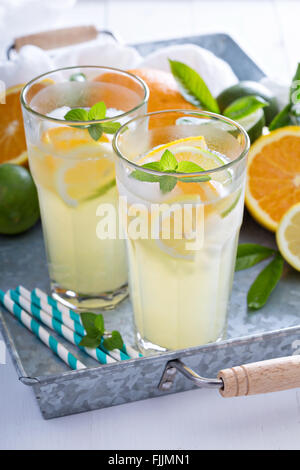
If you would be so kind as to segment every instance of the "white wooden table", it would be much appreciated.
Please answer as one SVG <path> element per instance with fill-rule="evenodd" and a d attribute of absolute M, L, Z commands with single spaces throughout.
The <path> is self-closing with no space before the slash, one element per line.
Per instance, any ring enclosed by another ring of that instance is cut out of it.
<path fill-rule="evenodd" d="M 290 391 L 269 395 L 228 400 L 224 400 L 214 391 L 193 391 L 50 421 L 43 421 L 31 390 L 18 382 L 11 360 L 7 356 L 7 365 L 0 365 L 0 448 L 9 449 L 225 449 L 300 449 L 300 391 Z M 298 34 L 300 11 L 300 2 L 296 0 L 101 0 L 97 1 L 81 0 L 60 25 L 96 23 L 97 26 L 117 31 L 126 42 L 139 42 L 172 37 L 214 32 L 228 32 L 269 75 L 282 81 L 289 81 L 300 59 Z M 17 29 L 10 34 L 22 34 L 22 25 L 16 25 Z"/>

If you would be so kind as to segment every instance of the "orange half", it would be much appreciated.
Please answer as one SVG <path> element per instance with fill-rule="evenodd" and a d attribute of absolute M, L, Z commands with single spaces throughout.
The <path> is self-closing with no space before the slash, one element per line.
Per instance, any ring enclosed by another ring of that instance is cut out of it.
<path fill-rule="evenodd" d="M 271 132 L 268 135 L 260 137 L 252 146 L 249 153 L 248 168 L 248 174 L 246 190 L 246 205 L 249 211 L 256 220 L 266 228 L 272 231 L 276 230 L 281 219 L 288 210 L 292 206 L 300 201 L 300 126 L 287 126 Z"/>

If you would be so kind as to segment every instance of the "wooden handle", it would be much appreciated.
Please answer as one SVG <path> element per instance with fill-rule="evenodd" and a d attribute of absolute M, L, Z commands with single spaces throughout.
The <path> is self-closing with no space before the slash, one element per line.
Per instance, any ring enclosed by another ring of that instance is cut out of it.
<path fill-rule="evenodd" d="M 82 26 L 53 30 L 35 34 L 20 37 L 15 40 L 14 45 L 16 50 L 19 51 L 21 47 L 28 44 L 37 46 L 45 50 L 48 50 L 63 47 L 74 44 L 76 44 L 92 40 L 97 38 L 98 34 L 97 30 L 94 26 L 91 25 L 87 26 Z"/>
<path fill-rule="evenodd" d="M 226 398 L 267 393 L 286 390 L 300 387 L 300 356 L 290 356 L 287 357 L 264 361 L 240 366 L 220 371 L 217 377 L 222 379 L 224 383 L 224 389 L 220 390 L 221 395 Z"/>

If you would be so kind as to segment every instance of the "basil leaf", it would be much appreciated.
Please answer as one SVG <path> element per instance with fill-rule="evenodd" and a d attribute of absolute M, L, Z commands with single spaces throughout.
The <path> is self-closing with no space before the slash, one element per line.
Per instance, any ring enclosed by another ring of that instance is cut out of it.
<path fill-rule="evenodd" d="M 197 164 L 193 162 L 187 161 L 182 161 L 178 163 L 178 166 L 176 171 L 179 173 L 189 173 L 205 171 L 202 167 Z"/>
<path fill-rule="evenodd" d="M 102 124 L 102 126 L 103 132 L 109 134 L 115 134 L 120 127 L 121 127 L 121 123 L 117 122 L 110 122 L 112 123 L 106 122 L 108 123 Z"/>
<path fill-rule="evenodd" d="M 216 113 L 220 113 L 220 110 L 216 100 L 212 95 L 210 91 L 204 81 L 201 77 L 197 72 L 187 65 L 181 62 L 175 61 L 169 59 L 171 71 L 179 86 L 181 92 L 184 98 L 188 101 L 197 106 L 203 106 L 209 111 Z"/>
<path fill-rule="evenodd" d="M 272 291 L 273 291 L 281 277 L 283 271 L 284 261 L 281 255 L 278 253 L 274 259 L 269 264 L 257 277 L 252 285 L 249 290 L 247 298 L 248 307 L 253 310 L 257 310 L 263 307 L 266 303 Z"/>
<path fill-rule="evenodd" d="M 235 120 L 237 120 L 247 116 L 255 112 L 259 109 L 270 105 L 264 99 L 258 96 L 250 95 L 251 96 L 246 96 L 238 99 L 234 101 L 223 111 L 223 115 Z"/>
<path fill-rule="evenodd" d="M 98 331 L 101 336 L 104 334 L 105 329 L 104 324 L 104 320 L 103 315 L 99 314 L 101 315 L 97 315 L 94 323 L 95 327 Z"/>
<path fill-rule="evenodd" d="M 88 127 L 88 130 L 91 137 L 96 141 L 98 141 L 101 137 L 103 133 L 102 125 L 100 124 L 93 124 Z"/>
<path fill-rule="evenodd" d="M 88 113 L 88 120 L 100 120 L 105 118 L 106 114 L 106 110 L 107 110 L 106 106 L 104 102 L 99 102 L 94 105 L 91 108 Z"/>
<path fill-rule="evenodd" d="M 117 331 L 112 331 L 111 335 L 109 338 L 105 338 L 103 341 L 103 347 L 109 351 L 116 349 L 122 349 L 124 343 L 121 334 Z"/>
<path fill-rule="evenodd" d="M 73 109 L 69 111 L 65 114 L 64 119 L 68 121 L 87 121 L 88 119 L 88 112 L 84 109 L 76 108 L 78 109 Z"/>
<path fill-rule="evenodd" d="M 291 118 L 291 111 L 292 105 L 289 103 L 279 112 L 271 122 L 269 126 L 270 131 L 286 126 L 294 124 Z"/>
<path fill-rule="evenodd" d="M 101 342 L 102 335 L 94 336 L 95 337 L 91 336 L 87 335 L 88 336 L 83 337 L 79 344 L 79 346 L 84 347 L 91 348 L 89 349 L 94 349 L 98 348 Z"/>
<path fill-rule="evenodd" d="M 161 176 L 159 180 L 160 184 L 160 189 L 163 194 L 167 193 L 173 190 L 177 183 L 177 181 L 176 177 L 165 175 L 167 176 Z"/>
<path fill-rule="evenodd" d="M 263 260 L 268 258 L 276 253 L 273 249 L 259 245 L 250 243 L 248 244 L 241 244 L 238 246 L 236 263 L 235 270 L 236 271 L 247 269 L 255 265 Z"/>
<path fill-rule="evenodd" d="M 76 73 L 72 75 L 71 75 L 69 79 L 71 81 L 83 82 L 87 80 L 87 78 L 85 74 L 83 73 Z"/>
<path fill-rule="evenodd" d="M 177 161 L 175 157 L 172 152 L 171 152 L 167 149 L 166 149 L 163 154 L 160 161 L 160 166 L 162 169 L 162 171 L 168 171 L 172 172 L 175 171 L 178 165 Z"/>

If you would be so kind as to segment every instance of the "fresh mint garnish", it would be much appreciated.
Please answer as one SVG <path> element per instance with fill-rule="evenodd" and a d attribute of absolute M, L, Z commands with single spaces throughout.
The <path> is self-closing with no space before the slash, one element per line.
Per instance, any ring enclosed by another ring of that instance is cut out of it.
<path fill-rule="evenodd" d="M 107 110 L 106 106 L 104 102 L 98 102 L 90 108 L 90 111 L 80 108 L 73 109 L 66 113 L 64 119 L 68 121 L 96 121 L 105 119 Z M 88 124 L 85 126 L 78 126 L 87 128 L 90 135 L 97 142 L 101 137 L 103 133 L 113 134 L 120 128 L 121 124 L 118 122 L 109 122 L 109 121 L 102 124 L 99 123 L 95 124 Z"/>
<path fill-rule="evenodd" d="M 121 349 L 123 346 L 123 340 L 121 335 L 118 331 L 114 331 L 111 333 L 106 333 L 105 328 L 103 315 L 98 315 L 88 312 L 82 312 L 81 317 L 82 323 L 85 329 L 87 334 L 82 339 L 78 346 L 80 346 L 94 349 L 99 347 L 102 344 L 109 351 L 115 349 Z"/>
<path fill-rule="evenodd" d="M 230 119 L 237 120 L 241 119 L 249 115 L 255 113 L 259 109 L 264 107 L 269 106 L 269 103 L 262 98 L 258 96 L 250 95 L 252 96 L 247 96 L 239 98 L 232 103 L 223 111 L 223 115 L 230 118 Z"/>
<path fill-rule="evenodd" d="M 123 340 L 121 334 L 117 331 L 113 330 L 109 335 L 106 334 L 102 344 L 103 344 L 103 347 L 109 351 L 116 349 L 117 349 L 121 350 L 123 346 Z"/>
<path fill-rule="evenodd" d="M 189 102 L 197 106 L 203 107 L 207 110 L 216 113 L 220 113 L 220 110 L 216 100 L 215 100 L 206 84 L 200 75 L 193 69 L 187 65 L 181 62 L 176 61 L 169 59 L 171 71 L 179 86 L 179 88 L 184 98 Z"/>
<path fill-rule="evenodd" d="M 247 269 L 268 258 L 273 257 L 272 261 L 262 270 L 253 283 L 248 291 L 247 300 L 248 308 L 251 310 L 257 310 L 263 307 L 266 303 L 271 293 L 275 288 L 281 277 L 283 269 L 284 261 L 279 252 L 270 248 L 255 244 L 240 244 L 238 248 L 235 271 Z"/>
<path fill-rule="evenodd" d="M 188 161 L 177 162 L 176 158 L 172 152 L 166 149 L 163 154 L 160 161 L 147 163 L 140 167 L 165 173 L 193 173 L 205 171 L 203 168 L 195 163 Z M 169 175 L 158 176 L 139 170 L 134 170 L 130 176 L 140 181 L 154 183 L 159 183 L 161 192 L 165 194 L 173 190 L 177 183 L 177 179 L 183 182 L 205 182 L 211 179 L 209 175 L 198 176 L 194 178 L 189 177 L 187 178 L 180 178 Z"/>
<path fill-rule="evenodd" d="M 85 74 L 83 73 L 76 73 L 72 75 L 71 75 L 69 79 L 71 81 L 83 82 L 87 80 L 87 78 Z"/>

